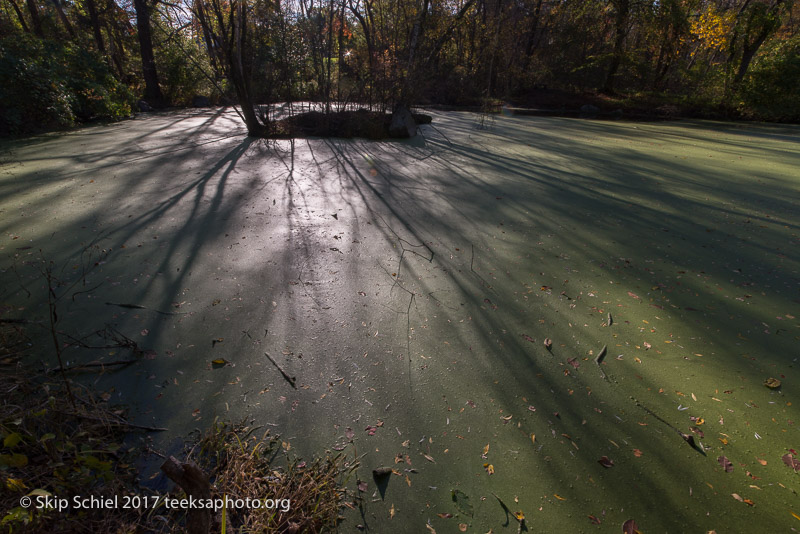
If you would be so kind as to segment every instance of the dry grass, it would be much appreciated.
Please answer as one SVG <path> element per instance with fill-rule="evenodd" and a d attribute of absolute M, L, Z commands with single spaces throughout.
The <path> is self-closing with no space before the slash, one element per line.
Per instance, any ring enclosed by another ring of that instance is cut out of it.
<path fill-rule="evenodd" d="M 30 345 L 21 327 L 3 324 L 0 333 L 0 436 L 3 444 L 0 453 L 0 530 L 15 532 L 135 532 L 145 521 L 136 510 L 59 511 L 20 507 L 20 498 L 26 495 L 51 495 L 69 499 L 76 495 L 129 495 L 136 490 L 136 472 L 130 463 L 132 455 L 121 446 L 126 431 L 121 411 L 111 409 L 88 389 L 72 384 L 75 407 L 71 405 L 62 382 L 22 366 L 19 359 Z"/>
<path fill-rule="evenodd" d="M 218 422 L 196 443 L 187 457 L 210 475 L 213 497 L 240 499 L 251 498 L 270 499 L 282 505 L 271 508 L 226 510 L 225 520 L 228 531 L 255 533 L 316 533 L 336 530 L 343 505 L 347 507 L 345 483 L 356 466 L 355 462 L 348 462 L 342 454 L 331 456 L 308 463 L 290 457 L 280 439 L 266 432 L 259 438 L 253 435 L 258 429 L 241 425 L 232 426 Z"/>
<path fill-rule="evenodd" d="M 0 323 L 0 494 L 0 532 L 96 533 L 184 532 L 184 510 L 168 509 L 162 503 L 154 508 L 130 509 L 114 508 L 79 511 L 72 506 L 73 496 L 123 497 L 135 495 L 164 498 L 140 487 L 134 461 L 143 451 L 137 448 L 126 449 L 122 444 L 127 433 L 143 429 L 127 423 L 123 410 L 109 405 L 92 390 L 72 381 L 70 389 L 74 404 L 61 378 L 23 366 L 20 360 L 30 344 L 21 325 Z M 313 533 L 335 531 L 346 496 L 344 485 L 357 462 L 348 462 L 341 454 L 309 463 L 291 458 L 278 438 L 265 433 L 260 439 L 253 435 L 258 429 L 217 422 L 196 441 L 186 456 L 207 474 L 212 485 L 212 497 L 257 498 L 289 503 L 288 511 L 279 506 L 270 508 L 225 510 L 226 532 Z M 41 510 L 19 506 L 22 496 L 50 495 L 70 500 L 67 510 Z"/>

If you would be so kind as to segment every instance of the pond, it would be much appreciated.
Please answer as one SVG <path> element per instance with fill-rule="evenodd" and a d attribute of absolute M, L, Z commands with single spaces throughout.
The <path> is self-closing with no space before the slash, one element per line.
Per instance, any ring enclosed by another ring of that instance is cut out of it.
<path fill-rule="evenodd" d="M 133 422 L 170 429 L 149 435 L 154 449 L 175 455 L 188 434 L 219 419 L 251 422 L 277 433 L 291 452 L 310 458 L 330 450 L 361 458 L 357 478 L 367 483 L 363 508 L 349 513 L 343 530 L 360 525 L 374 532 L 518 531 L 517 511 L 531 532 L 618 532 L 629 518 L 644 532 L 733 532 L 748 524 L 781 531 L 800 529 L 799 475 L 781 458 L 799 449 L 800 243 L 800 127 L 691 121 L 644 123 L 498 115 L 489 124 L 470 113 L 438 113 L 415 139 L 401 142 L 325 139 L 268 141 L 246 138 L 234 112 L 223 108 L 160 113 L 120 123 L 4 144 L 0 172 L 2 316 L 45 321 L 48 315 L 44 259 L 58 278 L 76 283 L 58 305 L 60 331 L 76 338 L 111 329 L 145 350 L 134 365 L 79 375 L 107 393 L 111 401 L 131 406 Z M 71 365 L 123 358 L 122 349 L 70 349 L 63 354 Z M 34 360 L 56 367 L 46 327 L 34 332 Z M 370 472 L 379 466 L 395 469 L 386 486 L 378 488 Z M 145 480 L 158 469 L 155 461 L 143 465 Z"/>

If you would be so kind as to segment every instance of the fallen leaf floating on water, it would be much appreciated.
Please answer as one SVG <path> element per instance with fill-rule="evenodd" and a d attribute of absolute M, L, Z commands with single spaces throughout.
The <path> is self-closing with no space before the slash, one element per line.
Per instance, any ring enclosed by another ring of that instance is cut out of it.
<path fill-rule="evenodd" d="M 745 499 L 736 493 L 731 494 L 731 496 L 738 501 L 741 502 L 745 503 L 751 506 L 755 505 L 754 504 L 750 499 Z"/>
<path fill-rule="evenodd" d="M 521 522 L 525 520 L 525 516 L 523 512 L 524 511 L 516 511 L 514 515 L 518 522 Z"/>
<path fill-rule="evenodd" d="M 433 463 L 436 463 L 434 459 L 434 458 L 429 455 L 425 454 L 423 454 L 424 458 L 429 461 Z"/>
<path fill-rule="evenodd" d="M 447 519 L 451 518 L 454 516 L 450 513 L 439 513 L 437 514 L 440 518 Z"/>
<path fill-rule="evenodd" d="M 474 516 L 473 515 L 473 508 L 469 501 L 469 497 L 462 491 L 457 489 L 455 490 L 451 490 L 451 496 L 453 501 L 461 512 L 470 517 Z"/>
<path fill-rule="evenodd" d="M 787 452 L 782 458 L 783 462 L 789 467 L 796 471 L 800 471 L 800 461 L 791 454 Z"/>
<path fill-rule="evenodd" d="M 526 334 L 522 334 L 522 337 L 527 341 L 532 342 L 530 343 L 535 343 L 535 340 L 530 336 Z"/>
<path fill-rule="evenodd" d="M 552 495 L 557 499 L 561 501 L 566 501 L 567 499 L 557 494 Z"/>
<path fill-rule="evenodd" d="M 546 350 L 550 351 L 552 348 L 552 340 L 549 338 L 545 338 L 544 342 L 543 343 Z"/>
<path fill-rule="evenodd" d="M 623 534 L 641 534 L 641 533 L 637 524 L 634 519 L 630 519 L 625 521 L 622 526 L 622 530 Z"/>
<path fill-rule="evenodd" d="M 487 443 L 483 450 L 483 452 L 481 456 L 482 458 L 486 459 L 490 448 L 490 444 L 488 443 Z"/>
<path fill-rule="evenodd" d="M 733 464 L 724 456 L 720 456 L 717 460 L 720 465 L 722 466 L 725 471 L 729 473 L 733 471 Z"/>
<path fill-rule="evenodd" d="M 777 389 L 781 387 L 781 381 L 777 379 L 773 378 L 769 378 L 764 381 L 764 385 L 768 388 L 773 389 Z"/>
<path fill-rule="evenodd" d="M 639 457 L 643 456 L 642 455 L 642 451 L 638 449 L 634 449 L 633 452 L 634 456 Z"/>
<path fill-rule="evenodd" d="M 396 513 L 394 505 L 392 504 L 391 506 L 389 516 L 390 514 L 390 519 L 394 517 Z"/>
<path fill-rule="evenodd" d="M 352 440 L 354 437 L 355 433 L 353 429 L 349 427 L 347 427 L 345 433 L 345 435 L 348 440 Z"/>
<path fill-rule="evenodd" d="M 429 524 L 431 523 L 428 523 L 427 522 L 426 527 L 431 534 L 437 534 L 435 529 Z"/>
<path fill-rule="evenodd" d="M 465 523 L 460 523 L 459 526 L 459 530 L 462 532 L 466 532 L 468 527 L 469 526 Z"/>
<path fill-rule="evenodd" d="M 633 298 L 639 300 L 641 300 L 641 298 L 636 294 L 630 291 L 627 291 L 628 295 Z"/>
<path fill-rule="evenodd" d="M 762 466 L 766 466 L 767 465 L 767 461 L 763 459 L 759 459 L 757 460 Z"/>
<path fill-rule="evenodd" d="M 223 367 L 230 364 L 230 362 L 223 358 L 218 358 L 211 361 L 212 365 L 216 368 Z"/>
<path fill-rule="evenodd" d="M 602 456 L 598 461 L 603 467 L 608 468 L 609 468 L 614 466 L 614 462 L 606 456 Z"/>
<path fill-rule="evenodd" d="M 576 369 L 578 369 L 580 365 L 580 364 L 577 359 L 578 358 L 570 358 L 566 361 Z"/>
<path fill-rule="evenodd" d="M 488 474 L 492 476 L 495 472 L 494 467 L 492 464 L 484 463 L 483 466 Z"/>
<path fill-rule="evenodd" d="M 366 492 L 368 488 L 368 486 L 367 482 L 363 481 L 358 481 L 357 487 L 360 492 Z"/>
<path fill-rule="evenodd" d="M 595 516 L 593 515 L 588 515 L 588 517 L 591 523 L 595 525 L 599 525 L 601 524 L 601 520 Z"/>

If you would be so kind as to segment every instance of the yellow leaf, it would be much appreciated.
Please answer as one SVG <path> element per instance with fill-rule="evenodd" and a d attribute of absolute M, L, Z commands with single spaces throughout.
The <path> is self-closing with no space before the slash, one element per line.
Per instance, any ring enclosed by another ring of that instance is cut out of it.
<path fill-rule="evenodd" d="M 694 393 L 691 394 L 692 399 L 696 402 L 697 401 L 696 397 Z"/>
<path fill-rule="evenodd" d="M 535 445 L 536 436 L 535 434 L 531 434 L 531 439 L 532 443 L 534 443 Z"/>
<path fill-rule="evenodd" d="M 519 511 L 514 514 L 517 520 L 520 522 L 524 521 L 525 517 L 523 511 Z"/>
<path fill-rule="evenodd" d="M 494 466 L 491 464 L 484 464 L 484 466 L 486 470 L 489 475 L 493 475 L 495 473 Z"/>
<path fill-rule="evenodd" d="M 567 499 L 560 496 L 561 495 L 555 494 L 554 493 L 554 497 L 559 500 L 564 501 L 568 500 Z"/>
<path fill-rule="evenodd" d="M 395 509 L 394 505 L 392 503 L 390 510 L 390 519 L 394 517 L 396 512 Z"/>
<path fill-rule="evenodd" d="M 406 482 L 409 487 L 411 487 L 411 480 L 408 475 L 405 475 Z"/>
<path fill-rule="evenodd" d="M 794 517 L 799 520 L 800 520 L 800 515 L 797 514 L 793 512 L 790 512 L 792 515 Z"/>
<path fill-rule="evenodd" d="M 219 358 L 212 360 L 212 362 L 211 363 L 215 365 L 224 365 L 230 362 L 228 362 L 228 361 L 223 358 Z"/>
<path fill-rule="evenodd" d="M 483 456 L 486 456 L 488 453 L 490 448 L 490 444 L 488 442 L 487 444 L 483 450 Z"/>
<path fill-rule="evenodd" d="M 21 479 L 8 478 L 6 481 L 7 488 L 11 491 L 23 491 L 28 488 Z"/>

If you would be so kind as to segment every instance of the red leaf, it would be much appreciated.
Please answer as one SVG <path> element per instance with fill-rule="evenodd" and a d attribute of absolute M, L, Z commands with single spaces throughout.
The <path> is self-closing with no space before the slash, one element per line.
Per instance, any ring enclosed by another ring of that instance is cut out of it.
<path fill-rule="evenodd" d="M 792 454 L 787 454 L 782 457 L 783 462 L 789 467 L 796 471 L 800 471 L 800 460 L 792 456 Z"/>
<path fill-rule="evenodd" d="M 717 460 L 719 464 L 723 467 L 725 471 L 729 473 L 733 471 L 733 464 L 724 456 L 720 456 Z"/>
<path fill-rule="evenodd" d="M 609 468 L 614 466 L 614 462 L 606 456 L 602 456 L 598 461 L 603 467 L 608 468 Z"/>
<path fill-rule="evenodd" d="M 601 524 L 601 520 L 595 516 L 593 515 L 588 515 L 588 517 L 592 523 L 592 524 L 599 525 Z"/>
<path fill-rule="evenodd" d="M 580 366 L 580 364 L 577 359 L 578 358 L 570 358 L 566 361 L 576 369 Z"/>
<path fill-rule="evenodd" d="M 641 298 L 636 294 L 630 291 L 628 291 L 628 295 L 633 298 L 636 299 L 641 300 Z"/>
<path fill-rule="evenodd" d="M 536 342 L 535 341 L 533 338 L 526 334 L 522 334 L 522 337 L 526 340 L 532 343 Z"/>

